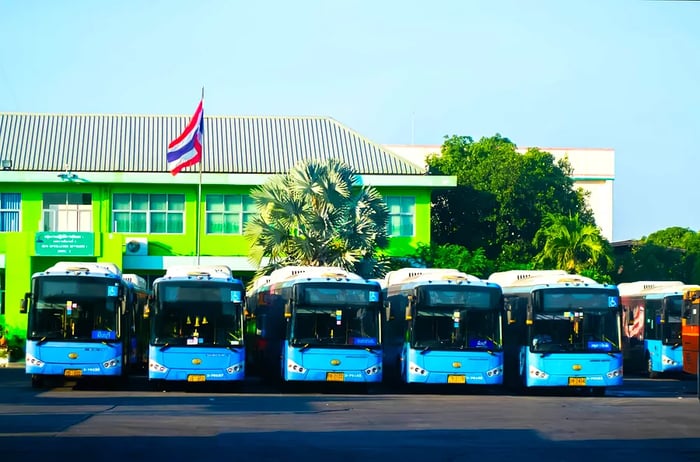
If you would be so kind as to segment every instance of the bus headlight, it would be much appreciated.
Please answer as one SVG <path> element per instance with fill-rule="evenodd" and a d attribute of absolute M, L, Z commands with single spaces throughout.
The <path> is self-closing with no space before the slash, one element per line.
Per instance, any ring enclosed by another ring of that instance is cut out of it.
<path fill-rule="evenodd" d="M 503 368 L 499 366 L 499 367 L 492 369 L 487 371 L 486 374 L 489 377 L 495 377 L 501 375 L 503 372 Z"/>
<path fill-rule="evenodd" d="M 238 363 L 231 366 L 230 366 L 226 369 L 227 373 L 231 374 L 239 372 L 243 370 L 244 368 L 244 364 L 242 363 Z"/>
<path fill-rule="evenodd" d="M 611 379 L 621 377 L 623 376 L 623 368 L 621 367 L 611 371 L 606 374 L 607 378 Z"/>
<path fill-rule="evenodd" d="M 662 355 L 662 363 L 663 365 L 672 366 L 678 365 L 678 363 L 676 361 L 665 355 Z"/>
<path fill-rule="evenodd" d="M 26 358 L 26 364 L 33 366 L 40 367 L 40 368 L 44 366 L 44 362 L 40 360 L 29 354 L 27 354 L 25 360 Z"/>
<path fill-rule="evenodd" d="M 107 369 L 108 368 L 114 367 L 119 365 L 120 363 L 120 359 L 118 358 L 113 358 L 113 359 L 106 361 L 102 363 L 103 367 Z"/>
<path fill-rule="evenodd" d="M 421 375 L 426 375 L 427 371 L 419 366 L 415 363 L 411 362 L 410 364 L 409 362 L 409 372 Z"/>
<path fill-rule="evenodd" d="M 366 375 L 373 375 L 378 373 L 381 372 L 381 366 L 380 364 L 376 364 L 366 369 L 365 372 Z"/>
<path fill-rule="evenodd" d="M 288 360 L 288 362 L 287 366 L 289 371 L 292 372 L 299 373 L 303 373 L 305 372 L 305 368 L 295 362 L 291 360 Z"/>
<path fill-rule="evenodd" d="M 540 379 L 547 379 L 549 376 L 549 374 L 545 372 L 540 370 L 533 366 L 529 366 L 529 373 L 530 377 Z"/>
<path fill-rule="evenodd" d="M 149 368 L 150 370 L 155 372 L 164 373 L 168 371 L 168 369 L 164 366 L 150 359 L 149 364 Z"/>

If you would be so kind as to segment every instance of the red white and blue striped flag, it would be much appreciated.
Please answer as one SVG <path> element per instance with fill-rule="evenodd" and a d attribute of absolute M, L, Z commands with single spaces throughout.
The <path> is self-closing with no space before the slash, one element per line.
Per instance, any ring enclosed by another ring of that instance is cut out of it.
<path fill-rule="evenodd" d="M 169 144 L 167 155 L 167 162 L 168 168 L 173 176 L 180 172 L 183 168 L 194 165 L 202 161 L 202 144 L 204 128 L 203 107 L 203 98 L 199 104 L 192 118 L 182 134 Z"/>

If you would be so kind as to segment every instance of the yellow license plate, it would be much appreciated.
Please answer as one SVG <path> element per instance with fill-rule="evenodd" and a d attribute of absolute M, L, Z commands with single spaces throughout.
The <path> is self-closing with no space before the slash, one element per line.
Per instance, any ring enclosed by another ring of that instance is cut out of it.
<path fill-rule="evenodd" d="M 448 375 L 447 378 L 447 383 L 458 384 L 465 384 L 466 382 L 466 376 L 462 375 Z"/>
<path fill-rule="evenodd" d="M 69 377 L 78 377 L 82 376 L 82 370 L 76 369 L 65 369 L 64 372 L 64 376 Z"/>
<path fill-rule="evenodd" d="M 571 386 L 586 386 L 586 378 L 584 377 L 569 377 L 568 380 L 568 385 Z"/>
<path fill-rule="evenodd" d="M 326 376 L 326 380 L 329 381 L 340 382 L 344 381 L 344 373 L 342 372 L 327 372 Z"/>
<path fill-rule="evenodd" d="M 190 382 L 202 382 L 206 381 L 206 376 L 204 375 L 188 375 L 187 377 L 187 381 Z"/>

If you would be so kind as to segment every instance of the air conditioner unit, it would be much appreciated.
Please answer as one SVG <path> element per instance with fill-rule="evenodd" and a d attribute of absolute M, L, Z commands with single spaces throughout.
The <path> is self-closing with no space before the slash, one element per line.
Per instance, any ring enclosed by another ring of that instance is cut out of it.
<path fill-rule="evenodd" d="M 147 238 L 127 238 L 125 245 L 125 250 L 124 254 L 128 256 L 143 256 L 148 255 L 148 242 Z"/>

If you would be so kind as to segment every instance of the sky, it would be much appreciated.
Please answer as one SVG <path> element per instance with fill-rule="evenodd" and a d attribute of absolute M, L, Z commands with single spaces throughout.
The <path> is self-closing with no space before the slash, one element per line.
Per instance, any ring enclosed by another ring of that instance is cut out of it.
<path fill-rule="evenodd" d="M 615 149 L 613 240 L 638 239 L 673 225 L 700 231 L 700 214 L 691 205 L 700 195 L 700 180 L 689 174 L 699 165 L 700 107 L 700 2 L 627 0 L 254 0 L 119 0 L 0 0 L 0 112 L 107 114 L 192 114 L 204 87 L 206 115 L 330 116 L 379 144 L 441 144 L 445 136 L 468 135 L 476 139 L 500 133 L 520 146 L 611 148 Z"/>

